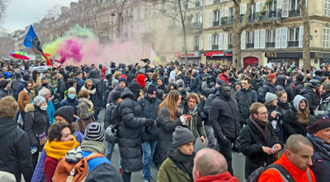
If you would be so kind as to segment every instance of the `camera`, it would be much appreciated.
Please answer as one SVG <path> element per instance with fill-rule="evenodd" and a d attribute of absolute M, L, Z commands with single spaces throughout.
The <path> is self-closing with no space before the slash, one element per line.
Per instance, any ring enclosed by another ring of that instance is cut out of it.
<path fill-rule="evenodd" d="M 275 110 L 276 111 L 272 111 L 277 115 L 275 116 L 281 116 L 281 113 L 280 112 Z"/>
<path fill-rule="evenodd" d="M 141 61 L 147 64 L 150 64 L 150 60 L 147 58 L 145 59 L 141 59 Z"/>

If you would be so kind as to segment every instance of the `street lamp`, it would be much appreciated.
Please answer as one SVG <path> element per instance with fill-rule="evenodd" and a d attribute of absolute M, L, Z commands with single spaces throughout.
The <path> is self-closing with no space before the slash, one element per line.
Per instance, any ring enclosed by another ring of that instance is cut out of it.
<path fill-rule="evenodd" d="M 117 11 L 116 11 L 119 15 L 121 17 L 122 29 L 122 36 L 124 32 L 123 31 L 123 26 L 124 16 L 127 15 L 127 16 L 129 19 L 133 18 L 132 14 L 128 13 L 127 14 L 123 15 L 121 14 L 123 13 L 121 13 Z M 118 35 L 120 35 L 120 27 L 119 29 L 120 25 L 119 23 L 118 30 Z M 112 11 L 111 16 L 114 17 L 116 16 L 114 11 L 113 13 Z"/>

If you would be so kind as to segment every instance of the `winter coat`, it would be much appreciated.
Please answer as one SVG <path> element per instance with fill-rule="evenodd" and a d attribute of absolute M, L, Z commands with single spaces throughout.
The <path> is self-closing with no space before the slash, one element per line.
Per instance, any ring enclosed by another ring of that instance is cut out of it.
<path fill-rule="evenodd" d="M 33 78 L 32 81 L 32 89 L 34 93 L 37 93 L 38 96 L 38 92 L 36 92 L 37 90 L 38 88 L 33 85 L 37 83 L 37 85 L 38 83 L 40 88 L 41 83 L 41 79 L 42 78 L 38 77 L 36 78 L 36 82 Z"/>
<path fill-rule="evenodd" d="M 85 82 L 85 81 L 76 77 L 75 76 L 75 80 L 77 83 L 77 91 L 76 89 L 77 92 L 75 93 L 79 93 L 81 89 Z"/>
<path fill-rule="evenodd" d="M 324 116 L 326 117 L 330 110 L 330 93 L 327 93 L 326 95 L 321 98 L 318 110 L 315 113 L 315 115 Z"/>
<path fill-rule="evenodd" d="M 307 176 L 307 172 L 309 172 L 312 179 L 312 182 L 315 182 L 315 178 L 313 173 L 309 168 L 306 172 L 306 170 L 302 170 L 298 168 L 293 164 L 292 164 L 286 156 L 284 153 L 275 163 L 275 164 L 279 164 L 283 166 L 291 175 L 296 182 L 310 182 Z M 281 175 L 277 170 L 273 169 L 268 169 L 261 174 L 258 180 L 258 182 L 284 182 L 284 181 Z"/>
<path fill-rule="evenodd" d="M 34 106 L 33 104 L 28 104 L 27 106 L 26 104 L 25 111 L 26 113 L 24 122 L 25 122 L 25 130 L 28 136 L 30 142 L 30 146 L 39 146 L 39 141 L 37 137 L 35 136 L 44 133 L 47 135 L 47 133 L 50 123 L 49 125 L 49 120 L 47 111 L 45 111 L 41 110 L 38 106 Z"/>
<path fill-rule="evenodd" d="M 257 92 L 250 87 L 248 90 L 244 89 L 243 88 L 235 92 L 234 98 L 236 101 L 238 106 L 239 112 L 240 123 L 246 123 L 246 121 L 248 118 L 250 114 L 250 107 L 254 102 L 258 102 L 258 99 Z"/>
<path fill-rule="evenodd" d="M 209 120 L 214 130 L 215 137 L 218 138 L 223 135 L 230 139 L 236 139 L 236 138 L 239 134 L 240 127 L 239 120 L 239 112 L 238 107 L 236 101 L 232 98 L 228 99 L 224 97 L 218 92 L 215 99 L 211 102 L 209 113 Z"/>
<path fill-rule="evenodd" d="M 25 88 L 25 81 L 22 77 L 20 81 L 20 82 L 17 86 L 17 88 L 14 94 L 14 98 L 17 100 L 18 100 L 18 96 L 21 91 Z"/>
<path fill-rule="evenodd" d="M 178 90 L 181 94 L 181 98 L 182 102 L 186 102 L 185 99 L 188 94 L 189 94 L 186 90 L 185 88 L 181 87 L 179 87 Z"/>
<path fill-rule="evenodd" d="M 257 73 L 255 74 L 252 73 L 252 71 L 249 75 L 252 80 L 251 85 L 252 89 L 256 91 L 259 89 L 259 83 L 260 79 Z"/>
<path fill-rule="evenodd" d="M 271 115 L 271 113 L 275 111 L 275 112 L 279 112 L 279 111 L 278 107 L 274 106 L 269 106 L 268 104 L 264 104 L 267 110 L 268 114 L 268 120 L 271 126 L 272 125 L 274 124 L 276 128 L 276 130 L 274 127 L 274 129 L 276 136 L 278 136 L 280 129 L 280 120 L 278 115 L 277 114 L 275 118 L 274 119 Z"/>
<path fill-rule="evenodd" d="M 39 91 L 44 88 L 46 88 L 50 91 L 50 95 L 54 95 L 54 90 L 51 86 L 47 84 L 47 86 L 42 86 L 42 85 L 38 87 L 35 93 L 38 95 Z"/>
<path fill-rule="evenodd" d="M 146 118 L 142 118 L 142 111 L 141 106 L 137 103 L 136 99 L 137 99 L 133 92 L 129 88 L 125 88 L 125 89 L 121 95 L 122 101 L 120 104 L 119 109 L 121 120 L 118 127 L 118 143 L 120 151 L 121 157 L 121 163 L 123 171 L 131 172 L 135 172 L 143 169 L 141 147 L 142 141 L 142 128 L 146 123 Z"/>
<path fill-rule="evenodd" d="M 215 98 L 216 97 L 215 94 L 210 94 L 207 99 L 204 105 L 204 106 L 203 110 L 206 115 L 209 116 L 209 111 L 211 103 Z M 204 121 L 204 125 L 209 125 L 210 127 L 211 123 L 209 121 L 209 117 L 208 119 Z"/>
<path fill-rule="evenodd" d="M 218 78 L 220 79 L 218 80 L 223 80 L 228 86 L 229 84 L 229 77 L 223 73 L 222 73 L 220 74 L 219 74 Z"/>
<path fill-rule="evenodd" d="M 94 106 L 92 102 L 89 100 L 85 98 L 80 98 L 78 101 L 77 112 L 77 116 L 83 120 L 88 120 L 92 117 L 94 116 L 94 112 L 93 110 Z"/>
<path fill-rule="evenodd" d="M 311 142 L 313 145 L 314 151 L 312 158 L 313 164 L 310 168 L 313 172 L 315 176 L 317 182 L 323 182 L 330 181 L 330 173 L 326 170 L 324 169 L 329 169 L 330 165 L 330 144 L 325 143 L 323 140 L 313 135 L 308 133 L 307 136 L 307 137 Z"/>
<path fill-rule="evenodd" d="M 184 82 L 184 87 L 186 87 L 187 83 L 184 73 L 183 73 L 180 71 L 178 75 L 179 79 L 182 79 Z"/>
<path fill-rule="evenodd" d="M 52 89 L 56 88 L 57 86 L 58 79 L 57 78 L 53 79 L 51 75 L 49 78 L 48 76 L 48 84 L 51 88 L 52 86 Z"/>
<path fill-rule="evenodd" d="M 248 118 L 247 123 L 247 124 L 240 132 L 239 139 L 239 143 L 240 149 L 245 156 L 246 160 L 245 161 L 245 178 L 249 178 L 247 177 L 255 170 L 260 167 L 265 167 L 273 163 L 276 159 L 274 155 L 270 155 L 266 154 L 262 149 L 262 146 L 266 146 L 272 148 L 273 145 L 277 143 L 281 144 L 283 150 L 284 146 L 280 142 L 276 140 L 276 136 L 273 129 L 272 125 L 270 123 L 268 124 L 267 141 L 264 138 L 264 137 L 254 124 Z"/>
<path fill-rule="evenodd" d="M 8 91 L 3 89 L 4 88 L 0 88 L 0 100 L 4 97 L 8 96 L 9 94 L 9 92 Z"/>
<path fill-rule="evenodd" d="M 286 114 L 288 110 L 290 110 L 292 106 L 291 105 L 289 102 L 283 103 L 283 102 L 279 100 L 278 103 L 278 110 L 281 114 L 280 116 L 280 120 L 283 121 Z"/>
<path fill-rule="evenodd" d="M 286 91 L 288 98 L 288 102 L 291 102 L 294 98 L 295 94 L 294 96 L 294 92 L 293 90 L 290 86 L 285 84 L 286 78 L 286 76 L 282 75 L 281 75 L 277 77 L 277 86 L 281 86 L 284 90 L 285 91 Z M 279 91 L 278 88 L 277 91 Z"/>
<path fill-rule="evenodd" d="M 71 106 L 74 110 L 74 114 L 77 114 L 77 110 L 78 100 L 77 98 L 71 99 L 68 97 L 67 98 L 61 101 L 60 106 L 60 107 L 65 106 Z"/>
<path fill-rule="evenodd" d="M 267 92 L 273 93 L 274 94 L 276 93 L 276 89 L 274 85 L 266 81 L 265 81 L 258 94 L 258 101 L 262 103 L 265 103 L 265 97 Z"/>
<path fill-rule="evenodd" d="M 201 85 L 201 95 L 205 96 L 207 98 L 210 94 L 214 94 L 213 93 L 214 88 L 210 87 L 212 88 L 209 87 L 206 81 L 204 81 Z"/>
<path fill-rule="evenodd" d="M 199 112 L 196 104 L 196 107 L 194 111 L 192 112 L 194 113 L 191 118 L 187 127 L 192 132 L 196 139 L 197 138 L 200 136 L 204 136 L 205 138 L 205 132 L 203 124 L 203 119 L 201 117 L 200 110 Z M 183 107 L 183 114 L 190 114 L 190 110 L 186 102 Z"/>
<path fill-rule="evenodd" d="M 169 153 L 169 157 L 165 160 L 160 168 L 158 173 L 157 182 L 193 182 L 194 180 L 190 176 L 185 170 L 189 170 L 190 175 L 193 169 L 193 159 L 195 155 L 195 153 L 192 154 L 194 155 L 189 156 L 182 153 L 176 149 L 174 151 L 170 151 Z M 184 170 L 182 168 L 186 169 Z"/>
<path fill-rule="evenodd" d="M 225 173 L 218 174 L 216 175 L 204 176 L 199 178 L 194 181 L 196 182 L 239 182 L 239 181 L 237 177 L 233 177 L 229 172 L 225 172 Z"/>
<path fill-rule="evenodd" d="M 182 113 L 177 112 L 177 114 L 176 118 L 172 121 L 170 121 L 169 111 L 166 107 L 162 107 L 160 110 L 158 117 L 158 122 L 157 124 L 159 128 L 158 131 L 158 141 L 157 152 L 159 155 L 159 160 L 161 165 L 168 156 L 168 152 L 172 145 L 172 135 L 175 130 L 176 127 L 182 125 L 180 118 L 180 117 Z"/>
<path fill-rule="evenodd" d="M 98 97 L 96 92 L 96 88 L 93 86 L 91 90 L 87 89 L 84 85 L 81 89 L 82 90 L 87 90 L 89 93 L 90 98 L 89 99 L 93 104 L 94 107 L 97 107 L 97 101 Z"/>
<path fill-rule="evenodd" d="M 23 131 L 17 127 L 17 122 L 14 120 L 2 118 L 0 120 L 0 155 L 2 156 L 0 159 L 0 171 L 4 171 L 15 175 L 17 182 L 21 182 L 21 175 L 23 175 L 26 182 L 31 180 L 33 173 L 32 157 L 31 154 L 29 142 L 28 135 Z"/>
<path fill-rule="evenodd" d="M 301 95 L 306 98 L 309 104 L 309 107 L 311 114 L 315 114 L 314 113 L 320 102 L 320 100 L 317 93 L 313 91 L 311 87 L 309 86 L 308 86 L 303 89 L 302 88 Z"/>
<path fill-rule="evenodd" d="M 23 112 L 27 104 L 29 104 L 31 101 L 30 96 L 26 89 L 24 89 L 19 93 L 18 98 L 19 109 L 22 113 Z M 31 89 L 31 91 L 34 98 L 34 91 L 33 93 Z"/>
<path fill-rule="evenodd" d="M 103 89 L 102 82 L 98 77 L 98 70 L 94 69 L 96 70 L 92 70 L 89 76 L 89 77 L 93 82 L 94 88 L 96 88 L 97 98 L 102 98 L 103 94 Z M 95 103 L 94 105 L 96 106 Z"/>
<path fill-rule="evenodd" d="M 113 110 L 114 110 L 116 106 L 117 105 L 113 102 L 109 104 L 106 109 L 104 115 L 104 129 L 107 129 L 110 124 Z"/>
<path fill-rule="evenodd" d="M 124 89 L 122 89 L 121 86 L 120 88 L 118 84 L 109 94 L 108 96 L 107 103 L 112 103 L 113 101 L 113 94 L 116 92 L 121 92 L 122 93 Z"/>
<path fill-rule="evenodd" d="M 298 95 L 300 98 L 293 103 L 293 107 L 288 111 L 284 117 L 284 119 L 282 125 L 284 131 L 287 135 L 288 137 L 293 134 L 300 134 L 304 136 L 306 136 L 307 132 L 306 127 L 307 127 L 307 123 L 305 124 L 298 123 L 297 118 L 297 116 L 296 116 L 299 109 L 299 104 L 301 100 L 306 99 L 299 95 Z"/>
<path fill-rule="evenodd" d="M 193 74 L 195 75 L 191 75 L 194 77 L 192 78 L 190 84 L 191 82 L 190 87 L 190 91 L 196 93 L 198 92 L 198 88 L 199 86 L 200 80 L 197 74 Z"/>
<path fill-rule="evenodd" d="M 157 114 L 159 106 L 159 105 L 161 102 L 159 99 L 155 98 L 151 99 L 147 94 L 144 98 L 139 99 L 138 102 L 140 104 L 142 111 L 142 116 L 148 119 L 152 119 L 154 120 L 157 118 L 158 114 Z M 151 141 L 155 141 L 157 140 L 157 136 L 152 133 L 153 130 L 154 132 L 156 128 L 155 124 L 150 124 L 147 126 L 143 126 L 143 140 L 146 141 L 150 142 Z"/>

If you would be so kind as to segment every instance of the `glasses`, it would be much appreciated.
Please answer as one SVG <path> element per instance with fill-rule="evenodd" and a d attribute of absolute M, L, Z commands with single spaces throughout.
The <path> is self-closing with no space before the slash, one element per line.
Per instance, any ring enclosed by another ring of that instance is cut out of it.
<path fill-rule="evenodd" d="M 94 85 L 92 85 L 87 85 L 87 87 L 90 87 Z"/>
<path fill-rule="evenodd" d="M 263 113 L 259 113 L 259 115 L 266 116 L 269 114 L 266 112 Z"/>

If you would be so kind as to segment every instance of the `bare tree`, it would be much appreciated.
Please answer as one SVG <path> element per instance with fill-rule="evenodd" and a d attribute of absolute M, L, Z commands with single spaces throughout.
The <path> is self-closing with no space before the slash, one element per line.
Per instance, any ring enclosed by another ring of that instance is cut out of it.
<path fill-rule="evenodd" d="M 11 0 L 0 0 L 0 23 L 2 23 L 4 18 L 5 18 L 6 14 L 5 15 L 8 4 Z"/>
<path fill-rule="evenodd" d="M 14 51 L 14 42 L 11 35 L 5 30 L 0 30 L 0 56 L 2 57 L 6 57 L 8 58 L 10 53 Z"/>
<path fill-rule="evenodd" d="M 251 12 L 252 6 L 253 3 L 254 5 L 254 0 L 250 0 L 248 1 L 247 10 L 243 18 L 242 22 L 240 22 L 240 10 L 241 0 L 232 0 L 234 3 L 235 10 L 233 28 L 233 67 L 236 67 L 238 70 L 241 66 L 241 34 L 245 27 L 246 27 L 247 21 L 248 18 Z M 237 64 L 236 62 L 237 59 Z"/>
<path fill-rule="evenodd" d="M 303 25 L 304 29 L 303 34 L 303 55 L 304 71 L 306 72 L 307 70 L 311 71 L 310 53 L 310 24 L 308 11 L 306 7 L 306 0 L 300 0 L 299 5 L 303 19 Z"/>

